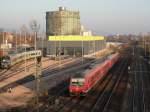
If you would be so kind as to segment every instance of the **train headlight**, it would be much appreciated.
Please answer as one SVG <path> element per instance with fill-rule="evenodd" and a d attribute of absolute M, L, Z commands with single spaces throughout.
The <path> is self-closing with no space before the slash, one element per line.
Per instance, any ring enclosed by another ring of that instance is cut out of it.
<path fill-rule="evenodd" d="M 2 62 L 5 61 L 3 58 Z"/>

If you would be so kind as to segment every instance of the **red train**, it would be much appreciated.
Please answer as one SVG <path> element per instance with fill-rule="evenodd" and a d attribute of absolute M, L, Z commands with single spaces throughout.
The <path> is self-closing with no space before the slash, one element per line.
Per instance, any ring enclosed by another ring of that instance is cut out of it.
<path fill-rule="evenodd" d="M 86 95 L 87 92 L 101 79 L 102 79 L 103 76 L 106 75 L 110 68 L 117 62 L 120 57 L 120 54 L 118 53 L 114 53 L 116 54 L 113 54 L 106 59 L 100 60 L 102 61 L 98 64 L 94 63 L 89 66 L 89 70 L 88 68 L 86 71 L 78 73 L 73 77 L 70 79 L 70 83 L 69 90 L 71 96 L 78 96 L 76 95 L 82 96 Z"/>

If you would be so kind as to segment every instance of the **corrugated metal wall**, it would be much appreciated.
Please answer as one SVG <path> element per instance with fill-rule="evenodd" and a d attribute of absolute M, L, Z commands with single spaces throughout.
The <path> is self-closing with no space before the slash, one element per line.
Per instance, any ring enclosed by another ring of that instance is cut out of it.
<path fill-rule="evenodd" d="M 106 47 L 105 40 L 100 40 L 98 41 L 83 41 L 83 44 L 82 43 L 82 41 L 75 41 L 71 42 L 67 41 L 52 41 L 48 42 L 48 49 L 49 47 L 48 53 L 51 55 L 59 55 L 60 48 L 61 48 L 61 52 L 65 52 L 63 54 L 67 55 L 82 54 L 82 44 L 83 45 L 84 55 L 90 54 L 105 48 Z"/>

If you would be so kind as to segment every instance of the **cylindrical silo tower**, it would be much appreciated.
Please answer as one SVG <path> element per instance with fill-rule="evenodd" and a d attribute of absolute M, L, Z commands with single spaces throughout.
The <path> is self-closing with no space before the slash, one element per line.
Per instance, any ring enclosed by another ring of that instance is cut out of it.
<path fill-rule="evenodd" d="M 46 12 L 46 32 L 47 36 L 58 35 L 80 35 L 80 31 L 81 27 L 80 22 L 80 18 L 79 11 L 70 11 L 68 10 L 64 7 L 59 7 L 59 10 L 57 11 Z"/>

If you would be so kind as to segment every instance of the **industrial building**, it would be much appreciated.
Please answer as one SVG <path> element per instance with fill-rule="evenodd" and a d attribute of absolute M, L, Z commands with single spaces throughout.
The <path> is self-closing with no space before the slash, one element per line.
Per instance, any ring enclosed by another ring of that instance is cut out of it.
<path fill-rule="evenodd" d="M 81 56 L 83 53 L 83 55 L 87 55 L 103 49 L 106 47 L 105 43 L 105 38 L 102 36 L 50 36 L 48 37 L 49 39 L 48 45 L 49 51 L 48 49 L 48 54 L 55 56 L 64 55 Z"/>
<path fill-rule="evenodd" d="M 59 9 L 58 11 L 54 11 L 46 12 L 46 32 L 47 42 L 46 46 L 44 45 L 47 50 L 47 54 L 49 55 L 56 56 L 65 55 L 76 56 L 87 55 L 96 52 L 105 48 L 106 47 L 105 43 L 105 38 L 102 36 L 92 36 L 92 32 L 90 31 L 86 31 L 84 27 L 81 25 L 80 20 L 80 16 L 79 11 L 70 11 L 63 7 L 59 7 Z M 37 45 L 40 46 L 40 45 L 41 44 Z"/>
<path fill-rule="evenodd" d="M 46 34 L 48 35 L 52 35 L 50 36 L 55 35 L 80 35 L 80 31 L 81 27 L 80 22 L 80 18 L 79 11 L 72 11 L 68 10 L 64 7 L 59 7 L 59 10 L 58 11 L 54 11 L 46 12 Z"/>

